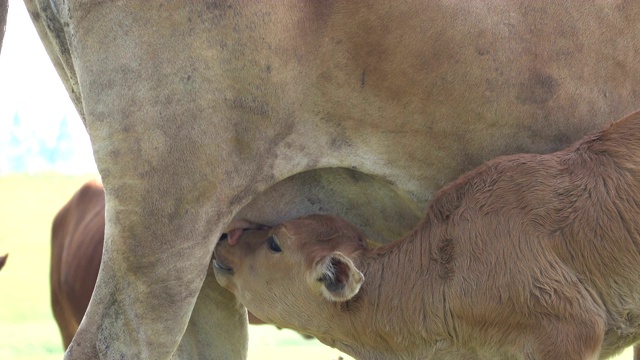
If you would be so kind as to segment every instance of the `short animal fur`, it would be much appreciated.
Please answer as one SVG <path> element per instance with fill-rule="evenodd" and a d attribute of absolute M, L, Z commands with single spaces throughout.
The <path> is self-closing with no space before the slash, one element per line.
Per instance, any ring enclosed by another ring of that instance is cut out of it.
<path fill-rule="evenodd" d="M 269 230 L 245 231 L 237 245 L 220 242 L 215 251 L 216 277 L 221 284 L 233 292 L 246 307 L 264 320 L 314 335 L 323 342 L 361 359 L 605 359 L 640 340 L 640 269 L 635 265 L 640 255 L 640 112 L 635 113 L 561 151 L 547 155 L 525 154 L 495 158 L 443 188 L 430 205 L 421 224 L 408 237 L 375 249 L 368 248 L 360 230 L 335 216 L 317 215 L 295 219 Z"/>

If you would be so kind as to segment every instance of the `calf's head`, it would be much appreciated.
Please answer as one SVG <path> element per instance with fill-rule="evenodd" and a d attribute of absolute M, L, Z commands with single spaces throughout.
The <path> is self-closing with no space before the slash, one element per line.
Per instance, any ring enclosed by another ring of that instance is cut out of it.
<path fill-rule="evenodd" d="M 356 267 L 354 263 L 366 248 L 365 238 L 359 230 L 342 219 L 328 215 L 312 215 L 290 221 L 268 230 L 245 230 L 236 244 L 230 245 L 228 241 L 220 241 L 215 250 L 214 270 L 218 282 L 233 293 L 251 312 L 263 319 L 281 326 L 301 328 L 300 322 L 309 317 L 311 309 L 321 309 L 332 302 L 342 302 L 350 299 L 357 294 L 364 280 L 364 276 Z"/>

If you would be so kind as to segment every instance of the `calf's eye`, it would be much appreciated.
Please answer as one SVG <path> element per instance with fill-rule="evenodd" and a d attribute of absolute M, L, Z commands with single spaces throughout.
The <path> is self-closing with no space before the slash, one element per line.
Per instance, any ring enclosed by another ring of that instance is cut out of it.
<path fill-rule="evenodd" d="M 275 236 L 274 235 L 270 235 L 267 239 L 267 245 L 270 251 L 274 253 L 280 253 L 282 250 L 279 245 Z"/>

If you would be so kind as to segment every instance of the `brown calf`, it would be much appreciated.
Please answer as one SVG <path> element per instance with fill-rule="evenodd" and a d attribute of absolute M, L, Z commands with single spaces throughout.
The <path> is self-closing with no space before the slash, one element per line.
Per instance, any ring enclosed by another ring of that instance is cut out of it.
<path fill-rule="evenodd" d="M 634 266 L 640 254 L 640 113 L 634 113 L 603 131 L 586 137 L 566 150 L 546 155 L 524 154 L 497 158 L 466 174 L 441 190 L 431 204 L 422 223 L 406 238 L 373 250 L 367 247 L 362 232 L 340 218 L 324 215 L 309 216 L 285 223 L 270 230 L 245 231 L 236 245 L 221 241 L 216 248 L 214 266 L 218 281 L 236 295 L 248 309 L 267 321 L 314 335 L 324 343 L 362 359 L 606 359 L 640 340 L 640 270 Z"/>
<path fill-rule="evenodd" d="M 57 214 L 54 220 L 52 230 L 50 283 L 52 307 L 55 318 L 61 333 L 65 349 L 67 348 L 76 332 L 88 306 L 96 281 L 101 261 L 104 238 L 105 219 L 104 212 L 104 193 L 102 185 L 94 180 L 83 185 Z"/>

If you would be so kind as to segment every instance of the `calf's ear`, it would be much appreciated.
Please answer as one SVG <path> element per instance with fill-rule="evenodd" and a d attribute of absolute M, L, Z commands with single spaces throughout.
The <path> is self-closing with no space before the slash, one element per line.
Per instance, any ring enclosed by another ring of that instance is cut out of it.
<path fill-rule="evenodd" d="M 311 287 L 321 292 L 328 300 L 337 302 L 346 301 L 350 299 L 357 294 L 364 280 L 363 274 L 359 271 L 348 257 L 339 252 L 333 252 L 318 262 L 316 266 L 309 275 L 308 280 Z"/>

